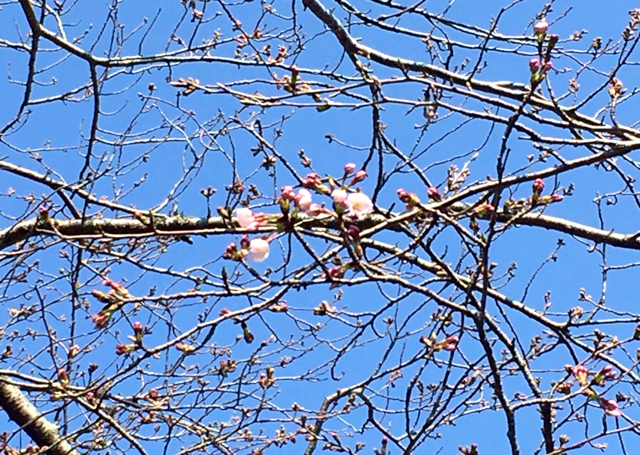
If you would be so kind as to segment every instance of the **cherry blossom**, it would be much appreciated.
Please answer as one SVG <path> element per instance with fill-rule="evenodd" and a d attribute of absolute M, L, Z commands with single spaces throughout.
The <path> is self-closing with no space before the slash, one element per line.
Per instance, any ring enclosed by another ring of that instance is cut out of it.
<path fill-rule="evenodd" d="M 363 193 L 356 192 L 358 193 L 350 193 L 347 197 L 346 203 L 350 210 L 352 214 L 358 216 L 368 214 L 373 212 L 373 204 L 371 200 L 368 196 Z"/>
<path fill-rule="evenodd" d="M 298 191 L 298 193 L 296 196 L 296 201 L 297 205 L 301 211 L 308 211 L 312 203 L 312 195 L 307 189 L 303 188 Z"/>
<path fill-rule="evenodd" d="M 236 210 L 236 220 L 239 225 L 243 228 L 251 230 L 257 229 L 258 225 L 256 218 L 251 209 L 243 207 Z"/>
<path fill-rule="evenodd" d="M 249 254 L 250 259 L 256 262 L 261 262 L 268 258 L 270 250 L 268 241 L 261 238 L 257 238 L 250 241 Z"/>
<path fill-rule="evenodd" d="M 342 189 L 335 189 L 331 194 L 332 200 L 333 198 L 334 203 L 339 204 L 345 204 L 348 196 L 346 190 Z"/>

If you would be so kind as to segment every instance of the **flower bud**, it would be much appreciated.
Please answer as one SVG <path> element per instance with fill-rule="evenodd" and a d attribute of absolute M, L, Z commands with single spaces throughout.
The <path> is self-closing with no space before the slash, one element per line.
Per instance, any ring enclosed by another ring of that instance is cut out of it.
<path fill-rule="evenodd" d="M 431 186 L 428 190 L 427 194 L 430 199 L 436 202 L 438 202 L 442 200 L 442 198 L 437 187 Z"/>
<path fill-rule="evenodd" d="M 532 58 L 529 63 L 530 71 L 532 73 L 537 73 L 541 66 L 541 63 L 539 59 L 537 58 Z"/>
<path fill-rule="evenodd" d="M 351 185 L 355 185 L 355 184 L 360 182 L 364 180 L 367 176 L 368 175 L 366 171 L 365 170 L 361 170 L 357 172 L 356 173 L 351 181 Z"/>
<path fill-rule="evenodd" d="M 543 17 L 534 26 L 534 31 L 535 35 L 539 37 L 540 36 L 544 37 L 549 27 L 549 25 L 546 20 L 547 19 Z"/>
<path fill-rule="evenodd" d="M 532 186 L 534 195 L 535 194 L 540 195 L 544 189 L 545 185 L 543 180 L 539 178 L 534 181 L 534 182 Z"/>

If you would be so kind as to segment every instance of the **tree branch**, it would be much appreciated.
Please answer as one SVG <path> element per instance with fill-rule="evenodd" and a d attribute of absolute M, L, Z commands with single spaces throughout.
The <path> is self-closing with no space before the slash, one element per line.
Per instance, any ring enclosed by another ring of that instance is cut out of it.
<path fill-rule="evenodd" d="M 0 376 L 0 406 L 7 414 L 12 421 L 21 427 L 38 446 L 43 447 L 49 447 L 49 453 L 52 455 L 80 455 L 70 444 L 59 435 L 57 426 L 44 418 L 19 388 L 7 382 L 5 377 Z"/>

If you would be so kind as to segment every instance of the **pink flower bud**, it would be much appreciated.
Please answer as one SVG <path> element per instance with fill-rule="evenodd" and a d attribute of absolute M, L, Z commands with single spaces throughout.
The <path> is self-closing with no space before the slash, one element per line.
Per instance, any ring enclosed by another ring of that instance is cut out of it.
<path fill-rule="evenodd" d="M 546 18 L 543 17 L 539 22 L 534 25 L 534 33 L 537 35 L 545 35 L 550 25 L 546 22 Z"/>
<path fill-rule="evenodd" d="M 456 348 L 459 341 L 459 338 L 456 336 L 450 336 L 445 339 L 443 344 L 442 349 L 446 351 L 454 351 Z"/>
<path fill-rule="evenodd" d="M 142 332 L 143 328 L 143 327 L 141 323 L 142 322 L 136 321 L 133 325 L 134 332 L 137 333 Z"/>
<path fill-rule="evenodd" d="M 541 66 L 541 63 L 539 59 L 537 58 L 532 58 L 529 63 L 529 65 L 531 73 L 537 73 Z"/>
<path fill-rule="evenodd" d="M 354 163 L 349 163 L 345 165 L 344 169 L 345 175 L 348 175 L 352 173 L 356 168 L 356 164 Z"/>
<path fill-rule="evenodd" d="M 295 196 L 293 187 L 291 186 L 284 186 L 282 189 L 282 198 L 286 200 L 293 200 L 294 196 Z"/>
<path fill-rule="evenodd" d="M 547 71 L 548 71 L 553 68 L 553 65 L 551 61 L 549 60 L 545 62 L 544 66 L 544 70 Z"/>
<path fill-rule="evenodd" d="M 367 173 L 365 170 L 361 170 L 357 172 L 356 173 L 351 181 L 351 185 L 353 185 L 362 181 L 366 178 L 368 174 Z"/>
<path fill-rule="evenodd" d="M 606 414 L 610 416 L 617 417 L 621 417 L 622 413 L 618 405 L 615 400 L 609 399 L 600 398 L 599 401 L 600 406 L 604 409 Z"/>
<path fill-rule="evenodd" d="M 419 204 L 420 204 L 420 200 L 415 193 L 410 193 L 408 192 L 404 189 L 398 189 L 397 192 L 398 198 L 409 207 L 413 207 Z"/>
<path fill-rule="evenodd" d="M 572 373 L 577 380 L 580 385 L 581 386 L 585 386 L 588 382 L 588 372 L 587 368 L 583 365 L 579 364 L 572 368 Z"/>
<path fill-rule="evenodd" d="M 431 186 L 429 188 L 427 193 L 429 198 L 437 202 L 442 200 L 442 198 L 437 187 Z"/>
<path fill-rule="evenodd" d="M 533 193 L 537 195 L 540 195 L 544 189 L 545 185 L 543 180 L 539 178 L 534 181 L 532 188 L 533 188 Z"/>
<path fill-rule="evenodd" d="M 103 311 L 101 311 L 92 316 L 92 320 L 95 325 L 96 328 L 104 328 L 108 323 L 110 319 L 111 315 L 110 313 Z"/>

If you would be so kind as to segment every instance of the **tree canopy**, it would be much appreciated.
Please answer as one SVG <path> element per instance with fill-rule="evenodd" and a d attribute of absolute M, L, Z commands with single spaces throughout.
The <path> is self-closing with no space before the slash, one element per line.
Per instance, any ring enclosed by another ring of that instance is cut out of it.
<path fill-rule="evenodd" d="M 7 77 L 0 81 L 0 404 L 0 448 L 7 454 L 318 454 L 506 454 L 633 453 L 639 436 L 640 328 L 638 290 L 640 235 L 638 65 L 640 11 L 614 2 L 425 0 L 163 1 L 6 0 L 0 3 L 0 61 Z"/>

